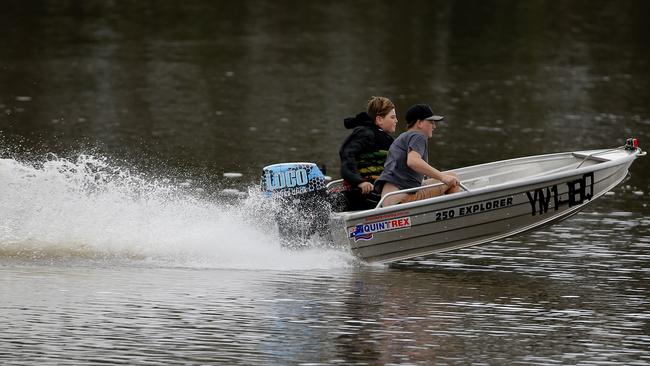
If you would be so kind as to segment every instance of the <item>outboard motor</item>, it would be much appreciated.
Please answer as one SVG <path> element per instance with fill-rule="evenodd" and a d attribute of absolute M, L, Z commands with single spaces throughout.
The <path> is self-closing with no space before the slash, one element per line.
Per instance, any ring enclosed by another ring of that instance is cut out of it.
<path fill-rule="evenodd" d="M 303 245 L 308 237 L 316 233 L 326 234 L 331 210 L 327 197 L 326 183 L 325 176 L 315 163 L 285 163 L 270 165 L 263 168 L 261 180 L 261 186 L 265 196 L 278 200 L 279 205 L 276 217 L 280 233 L 284 241 L 284 245 L 293 247 Z"/>

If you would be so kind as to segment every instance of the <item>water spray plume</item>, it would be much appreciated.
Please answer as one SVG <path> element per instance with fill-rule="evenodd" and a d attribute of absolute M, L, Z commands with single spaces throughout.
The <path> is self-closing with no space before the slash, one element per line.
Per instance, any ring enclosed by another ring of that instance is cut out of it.
<path fill-rule="evenodd" d="M 43 161 L 33 164 L 10 159 L 0 159 L 0 186 L 4 188 L 0 198 L 0 257 L 43 258 L 91 258 L 105 260 L 117 259 L 174 266 L 195 266 L 216 268 L 269 269 L 305 269 L 349 266 L 353 259 L 346 251 L 327 249 L 288 251 L 282 247 L 273 214 L 267 207 L 273 203 L 258 194 L 260 187 L 251 187 L 247 198 L 230 203 L 207 199 L 198 195 L 187 187 L 175 185 L 168 180 L 149 179 L 126 168 L 112 165 L 107 158 L 81 154 L 75 159 L 66 159 L 50 154 Z"/>

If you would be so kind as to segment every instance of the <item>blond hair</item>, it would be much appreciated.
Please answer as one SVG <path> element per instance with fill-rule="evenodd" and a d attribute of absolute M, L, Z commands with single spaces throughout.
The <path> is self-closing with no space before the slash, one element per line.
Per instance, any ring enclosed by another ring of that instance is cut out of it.
<path fill-rule="evenodd" d="M 376 116 L 385 117 L 392 110 L 396 108 L 392 101 L 387 98 L 383 97 L 372 96 L 369 100 L 367 106 L 367 112 L 370 117 L 374 120 Z"/>

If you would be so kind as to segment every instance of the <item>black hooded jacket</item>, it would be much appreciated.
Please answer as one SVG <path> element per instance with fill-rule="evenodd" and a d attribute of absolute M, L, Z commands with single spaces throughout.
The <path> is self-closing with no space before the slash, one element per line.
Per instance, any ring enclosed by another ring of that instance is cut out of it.
<path fill-rule="evenodd" d="M 379 176 L 383 170 L 389 147 L 395 139 L 377 126 L 369 115 L 365 112 L 361 112 L 352 118 L 346 118 L 343 125 L 348 129 L 354 129 L 343 143 L 339 151 L 341 162 L 341 176 L 350 186 L 355 187 L 362 182 L 366 181 L 373 183 Z"/>

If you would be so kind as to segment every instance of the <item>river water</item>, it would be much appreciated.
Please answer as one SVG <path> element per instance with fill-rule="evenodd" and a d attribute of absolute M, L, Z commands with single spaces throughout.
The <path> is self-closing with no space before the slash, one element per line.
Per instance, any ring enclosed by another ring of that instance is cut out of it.
<path fill-rule="evenodd" d="M 338 179 L 338 148 L 347 134 L 341 120 L 362 110 L 370 95 L 383 95 L 395 100 L 401 124 L 407 106 L 425 101 L 446 118 L 430 142 L 430 161 L 445 169 L 541 153 L 619 146 L 632 135 L 645 147 L 650 141 L 650 3 L 643 1 L 416 1 L 400 4 L 389 2 L 119 1 L 3 1 L 0 17 L 0 361 L 3 365 L 172 364 L 327 364 L 650 365 L 650 166 L 646 157 L 633 163 L 630 179 L 572 218 L 533 233 L 441 255 L 383 266 L 362 263 L 343 248 L 314 237 L 310 250 L 284 251 L 257 185 L 260 168 L 275 162 L 312 161 L 327 165 L 329 175 Z"/>

